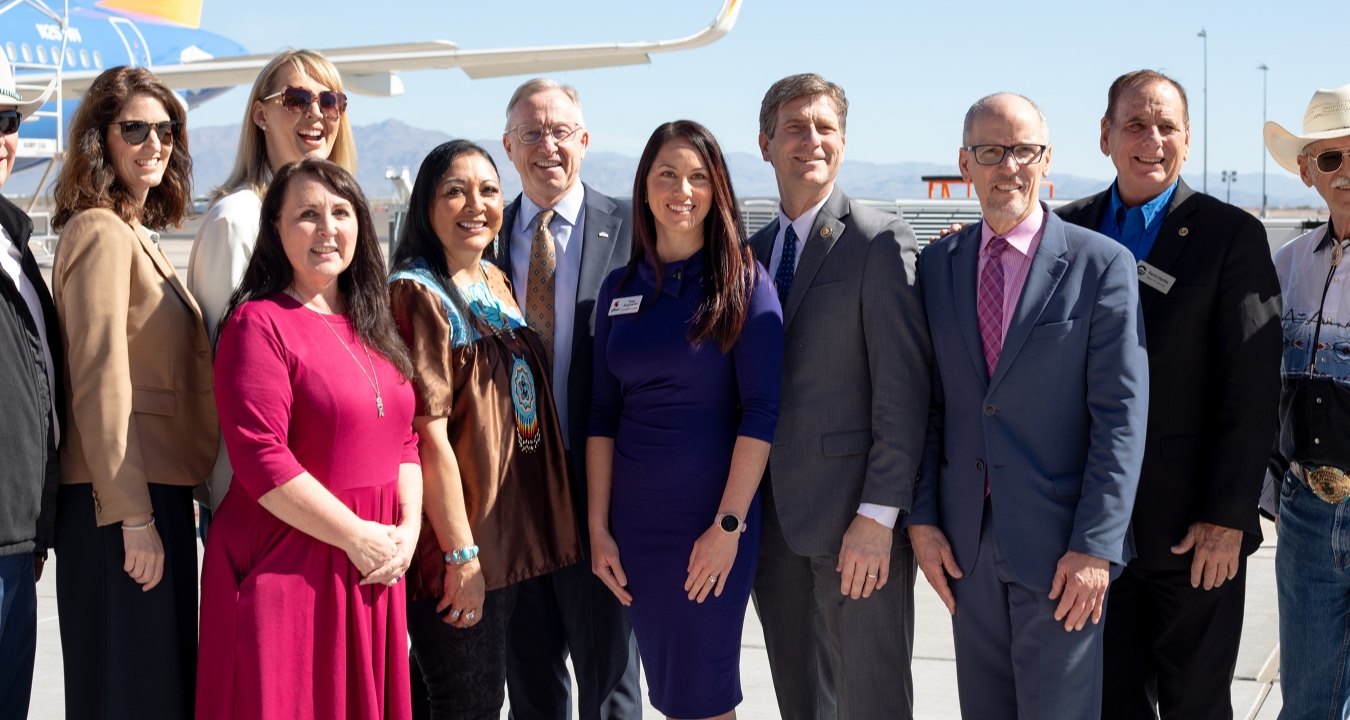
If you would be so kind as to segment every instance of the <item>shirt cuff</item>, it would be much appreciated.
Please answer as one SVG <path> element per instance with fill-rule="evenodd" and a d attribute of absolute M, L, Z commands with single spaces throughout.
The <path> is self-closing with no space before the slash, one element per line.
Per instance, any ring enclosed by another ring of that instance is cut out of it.
<path fill-rule="evenodd" d="M 857 514 L 874 520 L 889 529 L 894 529 L 898 519 L 899 513 L 899 507 L 886 506 L 870 503 L 860 503 Z"/>

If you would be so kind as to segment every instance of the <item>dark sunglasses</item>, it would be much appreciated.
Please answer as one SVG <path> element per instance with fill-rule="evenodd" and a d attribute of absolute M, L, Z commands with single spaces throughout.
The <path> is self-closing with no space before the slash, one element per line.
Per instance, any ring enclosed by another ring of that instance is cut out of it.
<path fill-rule="evenodd" d="M 283 90 L 261 98 L 265 102 L 279 97 L 283 106 L 292 113 L 303 114 L 311 108 L 315 98 L 315 94 L 306 89 L 289 86 Z M 325 90 L 318 93 L 317 97 L 320 109 L 320 113 L 325 119 L 336 120 L 347 108 L 347 96 L 343 93 Z"/>
<path fill-rule="evenodd" d="M 5 110 L 0 112 L 0 136 L 9 135 L 17 132 L 21 123 L 21 116 L 17 110 Z"/>
<path fill-rule="evenodd" d="M 1350 150 L 1329 150 L 1315 155 L 1315 162 L 1318 169 L 1324 173 L 1335 173 L 1342 167 L 1344 155 L 1350 154 Z"/>
<path fill-rule="evenodd" d="M 119 127 L 122 139 L 129 145 L 139 145 L 145 142 L 153 128 L 162 145 L 172 145 L 182 125 L 176 121 L 163 121 L 156 123 L 151 123 L 141 120 L 131 120 L 112 123 Z"/>

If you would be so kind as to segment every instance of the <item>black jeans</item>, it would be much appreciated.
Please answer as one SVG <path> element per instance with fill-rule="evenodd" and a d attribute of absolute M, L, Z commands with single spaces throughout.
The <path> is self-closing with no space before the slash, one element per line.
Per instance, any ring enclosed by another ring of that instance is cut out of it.
<path fill-rule="evenodd" d="M 434 720 L 498 720 L 505 700 L 505 650 L 506 630 L 515 602 L 517 585 L 486 592 L 482 619 L 471 627 L 462 629 L 446 624 L 436 610 L 439 599 L 409 600 L 407 604 L 408 628 L 412 643 L 413 676 L 420 675 L 426 687 L 422 692 L 414 676 L 413 717 Z"/>

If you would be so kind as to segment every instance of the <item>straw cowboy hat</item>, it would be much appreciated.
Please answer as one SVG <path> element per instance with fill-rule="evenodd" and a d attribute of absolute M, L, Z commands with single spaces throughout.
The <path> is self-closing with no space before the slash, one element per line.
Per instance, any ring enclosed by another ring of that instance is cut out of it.
<path fill-rule="evenodd" d="M 1301 174 L 1297 160 L 1306 146 L 1316 141 L 1350 136 L 1350 83 L 1332 90 L 1318 89 L 1310 101 L 1304 116 L 1303 135 L 1295 135 L 1271 120 L 1264 125 L 1265 144 L 1270 154 L 1277 163 L 1294 174 Z"/>
<path fill-rule="evenodd" d="M 0 107 L 16 106 L 22 118 L 26 118 L 36 111 L 47 101 L 55 86 L 54 80 L 49 83 L 45 91 L 33 99 L 25 100 L 17 90 L 14 74 L 7 57 L 4 52 L 0 52 Z"/>

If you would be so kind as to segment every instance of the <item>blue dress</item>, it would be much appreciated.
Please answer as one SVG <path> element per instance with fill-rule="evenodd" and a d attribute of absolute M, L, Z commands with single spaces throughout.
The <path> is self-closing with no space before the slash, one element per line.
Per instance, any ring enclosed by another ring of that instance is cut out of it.
<path fill-rule="evenodd" d="M 670 717 L 708 717 L 731 711 L 742 699 L 739 675 L 739 652 L 744 618 L 756 570 L 759 542 L 760 501 L 756 493 L 733 565 L 720 598 L 710 593 L 702 605 L 689 600 L 683 588 L 694 543 L 714 522 L 726 484 L 737 435 L 772 442 L 778 414 L 783 348 L 782 313 L 770 277 L 759 266 L 746 323 L 733 349 L 724 355 L 714 340 L 692 345 L 688 339 L 690 322 L 703 297 L 703 252 L 686 259 L 665 265 L 661 293 L 656 294 L 654 271 L 645 263 L 624 283 L 627 268 L 614 271 L 604 283 L 597 303 L 594 390 L 590 435 L 615 438 L 610 523 L 633 599 L 629 611 L 654 707 Z M 624 298 L 641 297 L 637 312 L 624 314 Z"/>

